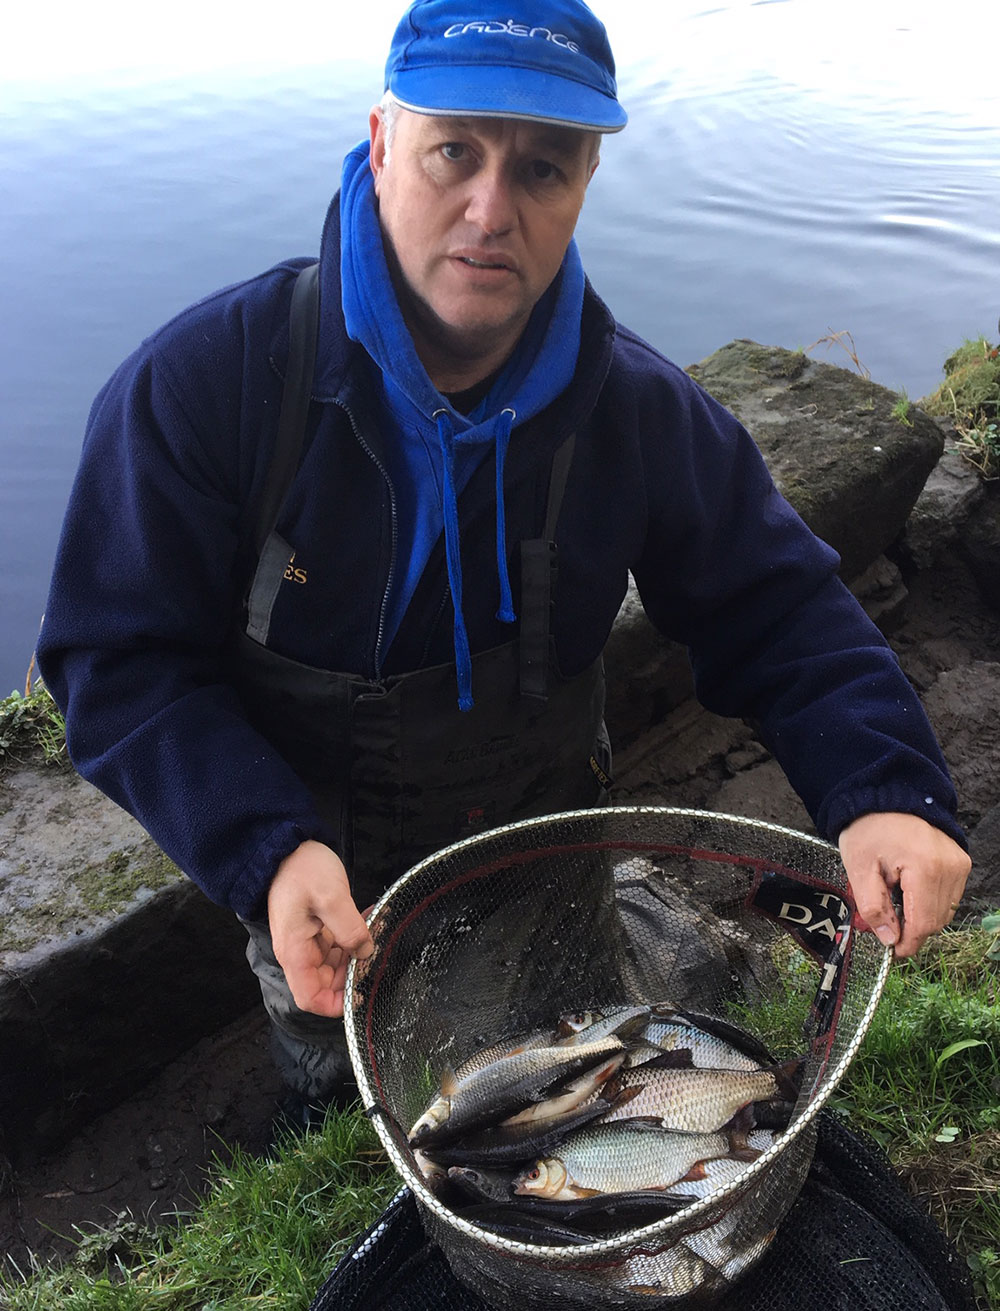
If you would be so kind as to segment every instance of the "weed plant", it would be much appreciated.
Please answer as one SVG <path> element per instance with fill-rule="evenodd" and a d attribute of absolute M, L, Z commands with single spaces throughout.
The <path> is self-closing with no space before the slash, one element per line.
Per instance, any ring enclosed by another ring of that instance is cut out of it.
<path fill-rule="evenodd" d="M 68 764 L 65 733 L 65 721 L 48 691 L 39 680 L 32 686 L 28 686 L 23 694 L 15 690 L 0 702 L 0 772 L 30 759 L 40 760 L 47 764 Z"/>
<path fill-rule="evenodd" d="M 215 1166 L 207 1197 L 174 1225 L 151 1231 L 127 1225 L 83 1235 L 75 1258 L 60 1268 L 0 1274 L 0 1306 L 9 1311 L 94 1311 L 304 1311 L 345 1249 L 382 1211 L 399 1185 L 368 1121 L 359 1111 L 331 1113 L 323 1132 L 281 1142 L 269 1160 L 237 1154 L 232 1164 Z M 863 1046 L 830 1105 L 855 1129 L 868 1132 L 882 1145 L 911 1189 L 922 1198 L 972 1270 L 981 1311 L 1000 1310 L 1000 914 L 938 936 L 914 960 L 895 963 Z M 775 1002 L 764 1020 L 772 1049 L 794 1051 L 801 1038 L 801 998 L 793 985 L 786 1006 Z"/>
<path fill-rule="evenodd" d="M 977 469 L 985 481 L 1000 479 L 1000 350 L 983 337 L 967 340 L 944 362 L 945 381 L 919 404 L 927 413 L 950 418 L 958 437 L 954 450 Z"/>

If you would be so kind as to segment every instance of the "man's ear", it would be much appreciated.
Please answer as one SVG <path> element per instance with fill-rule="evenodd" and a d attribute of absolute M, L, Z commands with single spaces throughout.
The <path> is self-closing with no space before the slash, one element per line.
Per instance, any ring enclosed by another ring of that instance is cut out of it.
<path fill-rule="evenodd" d="M 378 196 L 380 179 L 385 166 L 385 125 L 383 113 L 379 106 L 375 106 L 371 109 L 369 117 L 370 139 L 370 166 L 374 177 L 375 191 Z"/>

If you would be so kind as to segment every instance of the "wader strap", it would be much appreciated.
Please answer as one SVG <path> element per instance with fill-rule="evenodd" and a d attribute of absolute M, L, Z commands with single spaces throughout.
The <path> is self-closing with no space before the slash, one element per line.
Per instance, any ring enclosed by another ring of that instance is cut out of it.
<path fill-rule="evenodd" d="M 258 561 L 248 599 L 247 635 L 264 645 L 267 641 L 271 614 L 278 590 L 292 554 L 291 548 L 273 530 L 300 460 L 313 382 L 318 331 L 318 264 L 311 264 L 298 274 L 292 293 L 289 323 L 289 351 L 275 447 L 266 490 L 260 505 L 254 532 L 254 543 Z"/>
<path fill-rule="evenodd" d="M 555 531 L 575 446 L 575 433 L 556 451 L 551 471 L 545 525 L 542 537 L 521 542 L 521 602 L 520 645 L 520 691 L 522 696 L 544 702 L 548 695 L 548 665 L 551 609 L 557 574 L 557 553 Z"/>

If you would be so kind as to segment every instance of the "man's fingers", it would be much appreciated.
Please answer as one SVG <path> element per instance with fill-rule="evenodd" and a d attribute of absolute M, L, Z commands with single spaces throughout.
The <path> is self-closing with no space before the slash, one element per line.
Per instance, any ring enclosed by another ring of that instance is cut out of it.
<path fill-rule="evenodd" d="M 310 840 L 303 843 L 281 863 L 268 892 L 268 910 L 274 952 L 284 972 L 294 1000 L 300 1008 L 320 1015 L 335 1016 L 343 1012 L 343 995 L 349 958 L 366 959 L 375 949 L 366 924 L 352 898 L 346 872 L 339 856 L 323 844 Z"/>
<path fill-rule="evenodd" d="M 351 898 L 335 897 L 318 898 L 313 912 L 320 920 L 325 941 L 328 935 L 332 943 L 331 950 L 343 950 L 350 957 L 365 959 L 374 952 L 374 945 L 365 922 Z"/>
<path fill-rule="evenodd" d="M 891 898 L 888 881 L 879 864 L 867 864 L 861 867 L 845 868 L 859 916 L 885 946 L 895 945 L 900 940 L 900 926 Z"/>

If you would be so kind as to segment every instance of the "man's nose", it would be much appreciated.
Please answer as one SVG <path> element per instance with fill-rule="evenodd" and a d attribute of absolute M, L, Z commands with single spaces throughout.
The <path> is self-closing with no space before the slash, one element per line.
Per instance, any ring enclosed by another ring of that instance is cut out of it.
<path fill-rule="evenodd" d="M 477 225 L 485 235 L 502 235 L 514 226 L 516 219 L 515 200 L 511 180 L 502 169 L 482 168 L 471 181 L 471 191 L 465 217 Z"/>

